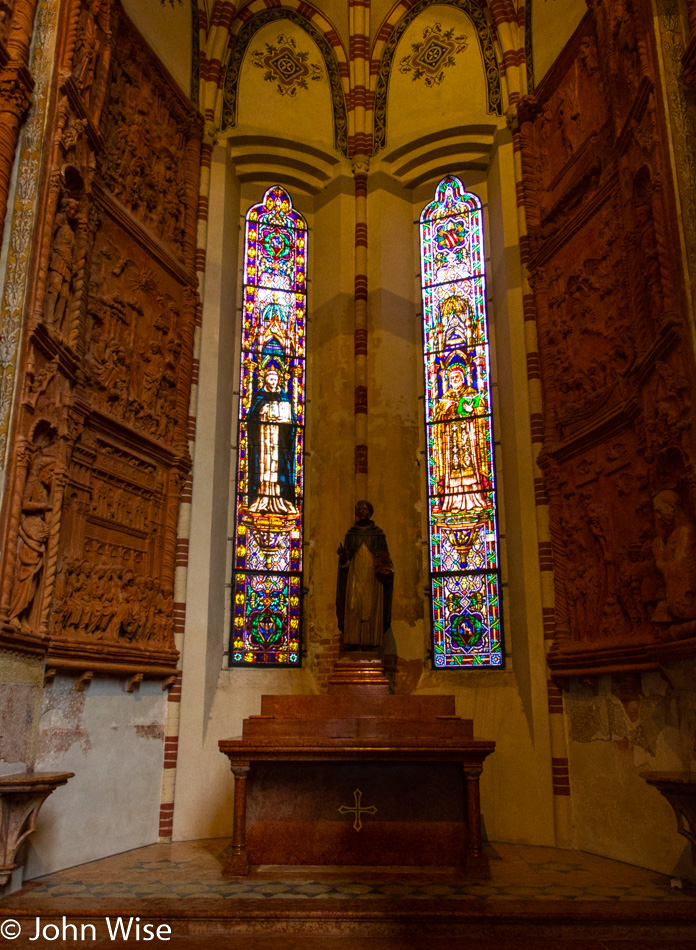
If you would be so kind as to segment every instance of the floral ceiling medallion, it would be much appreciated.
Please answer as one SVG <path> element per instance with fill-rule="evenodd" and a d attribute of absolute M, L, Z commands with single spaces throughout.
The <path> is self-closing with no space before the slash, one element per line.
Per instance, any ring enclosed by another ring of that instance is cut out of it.
<path fill-rule="evenodd" d="M 258 50 L 251 53 L 252 64 L 257 67 L 267 69 L 263 79 L 276 83 L 278 94 L 294 97 L 299 89 L 308 89 L 308 80 L 322 80 L 323 71 L 320 65 L 309 62 L 309 53 L 297 50 L 295 38 L 280 34 L 276 44 L 265 44 L 265 50 Z"/>
<path fill-rule="evenodd" d="M 463 35 L 454 37 L 454 27 L 444 31 L 439 23 L 424 28 L 422 41 L 412 44 L 412 52 L 400 60 L 399 69 L 401 73 L 413 73 L 412 78 L 415 81 L 423 78 L 426 85 L 431 87 L 442 83 L 445 76 L 445 67 L 455 66 L 455 55 L 464 51 L 467 47 L 467 37 Z"/>

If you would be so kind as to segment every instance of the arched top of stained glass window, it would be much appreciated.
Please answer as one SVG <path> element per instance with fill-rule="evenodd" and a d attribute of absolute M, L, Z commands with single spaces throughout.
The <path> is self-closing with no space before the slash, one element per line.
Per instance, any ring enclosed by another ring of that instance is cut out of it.
<path fill-rule="evenodd" d="M 304 451 L 307 230 L 305 219 L 293 207 L 289 193 L 277 184 L 267 190 L 261 202 L 252 206 L 246 216 L 238 442 L 237 487 L 232 591 L 231 666 L 299 666 L 301 629 Z"/>
<path fill-rule="evenodd" d="M 435 668 L 500 667 L 503 661 L 501 632 L 500 587 L 489 359 L 481 203 L 455 176 L 448 176 L 438 184 L 434 200 L 426 206 L 420 218 L 421 266 L 423 307 L 426 437 L 428 457 L 428 495 L 433 636 L 433 657 Z"/>

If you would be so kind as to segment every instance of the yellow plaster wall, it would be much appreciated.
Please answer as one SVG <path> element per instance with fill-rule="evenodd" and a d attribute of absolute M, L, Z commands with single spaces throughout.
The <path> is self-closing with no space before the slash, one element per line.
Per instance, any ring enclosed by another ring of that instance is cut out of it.
<path fill-rule="evenodd" d="M 180 4 L 162 5 L 160 0 L 122 0 L 124 10 L 166 68 L 187 96 L 191 95 L 192 20 L 190 0 L 185 0 Z"/>
<path fill-rule="evenodd" d="M 532 48 L 535 84 L 539 83 L 558 56 L 587 11 L 587 0 L 533 0 L 532 11 Z"/>
<path fill-rule="evenodd" d="M 485 81 L 477 33 L 469 18 L 455 7 L 436 5 L 428 8 L 411 23 L 400 39 L 395 52 L 388 90 L 388 148 L 393 149 L 406 142 L 445 129 L 477 122 L 484 122 L 488 119 Z M 425 31 L 433 28 L 438 23 L 444 31 L 452 30 L 454 37 L 465 36 L 467 46 L 462 52 L 453 54 L 454 64 L 443 68 L 443 78 L 441 82 L 428 85 L 425 75 L 415 79 L 414 69 L 403 71 L 402 61 L 413 54 L 413 44 L 423 43 Z"/>
<path fill-rule="evenodd" d="M 330 87 L 323 58 L 317 46 L 308 34 L 289 20 L 279 19 L 271 22 L 255 33 L 245 53 L 240 73 L 239 86 L 238 129 L 248 134 L 273 135 L 332 150 L 334 137 Z M 279 93 L 277 82 L 272 78 L 267 78 L 268 70 L 253 63 L 253 54 L 260 51 L 265 54 L 268 46 L 280 46 L 280 37 L 287 37 L 295 42 L 298 53 L 309 53 L 307 63 L 320 66 L 322 79 L 306 79 L 307 88 L 298 88 L 294 95 Z"/>

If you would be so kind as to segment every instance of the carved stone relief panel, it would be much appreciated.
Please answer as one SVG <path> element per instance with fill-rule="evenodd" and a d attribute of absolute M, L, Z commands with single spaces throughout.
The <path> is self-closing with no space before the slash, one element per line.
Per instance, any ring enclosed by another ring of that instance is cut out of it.
<path fill-rule="evenodd" d="M 620 230 L 617 226 L 618 197 L 614 192 L 592 219 L 577 230 L 543 269 L 548 305 L 539 315 L 539 335 L 544 341 L 544 395 L 549 408 L 554 407 L 559 436 L 563 437 L 570 425 L 582 421 L 605 404 L 617 382 L 634 363 L 636 355 L 627 264 Z"/>
<path fill-rule="evenodd" d="M 51 632 L 54 653 L 65 639 L 73 652 L 78 644 L 129 655 L 135 648 L 170 658 L 174 651 L 171 623 L 173 600 L 173 575 L 165 570 L 164 551 L 166 496 L 171 486 L 167 467 L 145 456 L 141 451 L 123 448 L 111 435 L 87 428 L 75 448 L 66 486 L 56 594 L 52 605 Z"/>
<path fill-rule="evenodd" d="M 180 489 L 190 467 L 187 434 L 197 296 L 194 263 L 195 227 L 202 120 L 161 68 L 115 0 L 68 0 L 63 7 L 55 58 L 57 74 L 46 132 L 32 267 L 27 280 L 26 340 L 19 372 L 10 467 L 0 529 L 3 568 L 0 577 L 0 642 L 25 651 L 46 654 L 52 667 L 167 675 L 177 663 L 172 634 L 174 565 Z"/>
<path fill-rule="evenodd" d="M 125 231 L 105 213 L 94 246 L 87 311 L 85 371 L 93 405 L 114 419 L 118 419 L 149 438 L 172 447 L 176 435 L 184 439 L 185 420 L 178 412 L 178 395 L 182 384 L 182 351 L 185 342 L 192 347 L 192 322 L 185 312 L 185 288 L 159 261 L 143 253 L 136 239 Z"/>
<path fill-rule="evenodd" d="M 150 230 L 171 247 L 178 258 L 192 265 L 195 213 L 191 203 L 197 192 L 197 180 L 193 180 L 187 164 L 198 155 L 194 133 L 193 151 L 189 140 L 198 125 L 189 105 L 157 67 L 150 52 L 129 28 L 120 27 L 117 39 L 117 54 L 112 67 L 111 80 L 101 120 L 101 132 L 106 146 L 100 172 L 111 193 Z"/>
<path fill-rule="evenodd" d="M 696 471 L 692 418 L 696 379 L 670 165 L 650 4 L 645 0 L 592 0 L 587 16 L 549 74 L 520 108 L 520 135 L 530 250 L 529 273 L 534 296 L 542 377 L 544 444 L 540 459 L 549 498 L 556 601 L 556 634 L 548 662 L 558 675 L 654 668 L 660 660 L 696 650 Z"/>

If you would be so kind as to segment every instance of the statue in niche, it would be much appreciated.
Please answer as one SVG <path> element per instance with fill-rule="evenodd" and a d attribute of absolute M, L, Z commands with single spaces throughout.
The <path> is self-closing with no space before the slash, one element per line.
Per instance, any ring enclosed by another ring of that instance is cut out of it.
<path fill-rule="evenodd" d="M 295 449 L 296 431 L 294 415 L 288 392 L 281 388 L 283 369 L 281 362 L 273 358 L 265 361 L 262 371 L 263 384 L 261 389 L 254 394 L 248 418 L 249 464 L 249 511 L 257 513 L 288 514 L 297 515 L 295 492 Z"/>
<path fill-rule="evenodd" d="M 487 487 L 481 459 L 481 448 L 485 434 L 485 420 L 478 416 L 484 396 L 467 382 L 465 368 L 456 361 L 448 367 L 447 378 L 448 388 L 436 405 L 434 414 L 436 450 L 437 485 L 441 500 L 441 511 L 477 511 L 487 506 L 484 493 Z"/>
<path fill-rule="evenodd" d="M 694 521 L 685 510 L 678 492 L 667 490 L 658 493 L 652 500 L 656 524 L 662 536 L 656 537 L 653 543 L 653 551 L 656 565 L 664 580 L 666 597 L 658 603 L 652 618 L 654 622 L 678 625 L 686 624 L 689 629 L 681 632 L 689 636 L 692 632 L 693 623 L 687 623 L 696 620 L 696 533 Z"/>
<path fill-rule="evenodd" d="M 338 625 L 342 635 L 342 649 L 346 651 L 359 650 L 382 650 L 384 635 L 391 625 L 391 606 L 394 570 L 384 532 L 372 521 L 373 507 L 369 501 L 361 500 L 355 506 L 355 523 L 346 534 L 344 544 L 340 545 L 337 552 L 339 557 L 336 602 Z"/>
<path fill-rule="evenodd" d="M 45 313 L 47 323 L 54 326 L 61 332 L 70 297 L 73 279 L 77 218 L 79 204 L 77 200 L 65 195 L 61 201 L 59 210 L 56 214 L 50 260 L 48 267 Z"/>
<path fill-rule="evenodd" d="M 17 556 L 15 581 L 8 612 L 8 621 L 18 628 L 29 629 L 31 611 L 44 564 L 46 548 L 50 533 L 51 497 L 56 461 L 52 455 L 36 454 L 32 461 L 22 500 L 17 542 Z"/>

